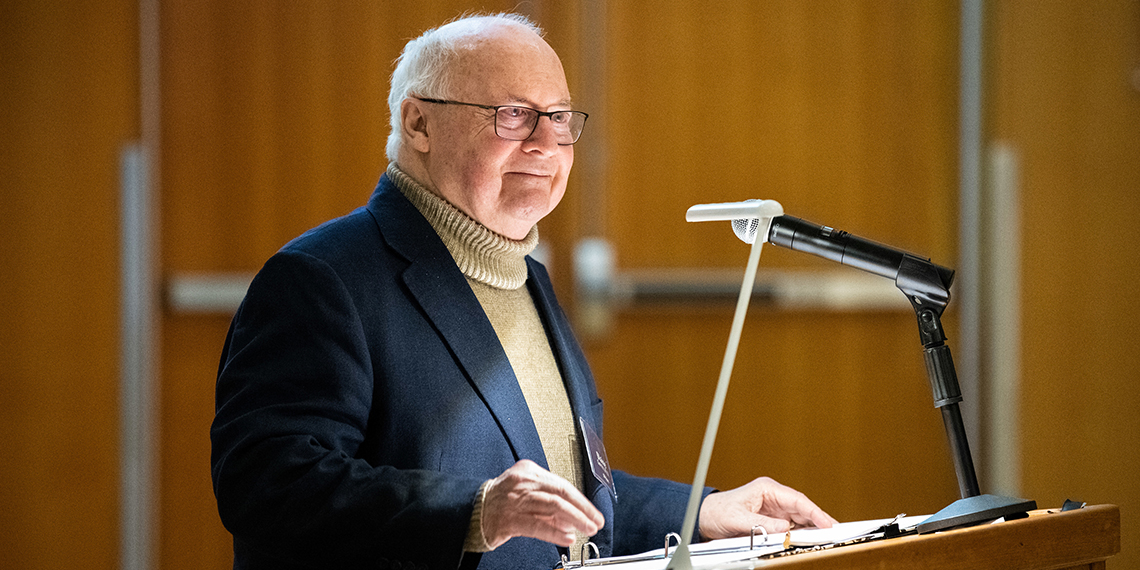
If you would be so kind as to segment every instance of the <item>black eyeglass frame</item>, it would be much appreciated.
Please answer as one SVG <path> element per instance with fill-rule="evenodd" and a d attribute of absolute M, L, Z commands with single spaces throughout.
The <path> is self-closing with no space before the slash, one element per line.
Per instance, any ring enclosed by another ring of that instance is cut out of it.
<path fill-rule="evenodd" d="M 521 105 L 501 105 L 495 106 L 449 100 L 412 96 L 412 98 L 422 101 L 436 104 L 469 106 L 494 111 L 494 126 L 496 135 L 506 140 L 519 141 L 524 141 L 529 139 L 537 129 L 538 122 L 544 116 L 553 119 L 553 114 L 568 113 L 572 115 L 580 115 L 582 119 L 582 127 L 570 143 L 557 143 L 561 146 L 569 146 L 574 144 L 579 140 L 586 121 L 589 115 L 585 112 L 573 110 L 542 111 Z M 517 139 L 504 136 L 498 132 L 498 111 L 503 108 L 519 108 L 534 112 L 538 115 L 530 132 L 526 137 Z"/>

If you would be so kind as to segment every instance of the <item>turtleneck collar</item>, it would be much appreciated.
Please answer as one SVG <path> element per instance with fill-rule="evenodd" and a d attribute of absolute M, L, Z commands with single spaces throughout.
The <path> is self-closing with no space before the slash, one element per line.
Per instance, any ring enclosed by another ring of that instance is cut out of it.
<path fill-rule="evenodd" d="M 533 227 L 523 240 L 512 240 L 487 228 L 405 173 L 394 163 L 390 163 L 386 172 L 397 187 L 422 214 L 440 237 L 463 274 L 470 279 L 496 288 L 512 290 L 520 287 L 525 283 L 527 276 L 525 257 L 534 250 L 538 242 L 537 226 Z"/>

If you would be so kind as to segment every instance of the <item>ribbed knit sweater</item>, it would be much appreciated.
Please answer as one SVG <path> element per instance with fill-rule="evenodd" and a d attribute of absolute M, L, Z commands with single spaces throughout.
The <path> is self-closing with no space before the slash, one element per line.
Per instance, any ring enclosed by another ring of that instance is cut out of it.
<path fill-rule="evenodd" d="M 515 374 L 532 416 L 551 472 L 571 482 L 581 491 L 584 487 L 580 448 L 567 393 L 540 317 L 525 282 L 528 274 L 525 258 L 538 244 L 537 225 L 520 241 L 512 240 L 490 230 L 411 178 L 392 163 L 387 170 L 389 177 L 436 231 L 470 285 L 494 329 Z M 490 550 L 482 531 L 482 506 L 488 484 L 484 483 L 474 501 L 475 508 L 465 546 L 466 551 L 483 552 Z M 579 535 L 570 550 L 571 557 L 576 560 L 586 537 Z"/>

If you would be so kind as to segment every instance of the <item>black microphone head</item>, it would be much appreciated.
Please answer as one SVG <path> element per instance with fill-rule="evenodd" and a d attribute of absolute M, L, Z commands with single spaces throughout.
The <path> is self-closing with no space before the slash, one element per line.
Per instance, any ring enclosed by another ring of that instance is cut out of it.
<path fill-rule="evenodd" d="M 731 222 L 733 230 L 736 236 L 747 244 L 751 245 L 755 242 L 759 228 L 760 222 L 760 218 L 746 218 L 744 219 L 735 219 Z"/>

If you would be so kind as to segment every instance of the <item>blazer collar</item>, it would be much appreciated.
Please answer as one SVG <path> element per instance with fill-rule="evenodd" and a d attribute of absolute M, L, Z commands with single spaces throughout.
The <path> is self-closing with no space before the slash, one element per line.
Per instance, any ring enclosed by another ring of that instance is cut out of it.
<path fill-rule="evenodd" d="M 555 354 L 575 418 L 583 418 L 600 437 L 602 430 L 601 417 L 595 417 L 594 405 L 597 396 L 593 391 L 593 380 L 567 319 L 551 289 L 549 277 L 544 267 L 532 258 L 528 258 L 529 277 L 527 284 L 541 316 L 552 350 Z"/>
<path fill-rule="evenodd" d="M 506 355 L 476 296 L 435 231 L 385 174 L 371 198 L 367 207 L 374 218 L 385 241 L 410 263 L 401 276 L 412 296 L 452 351 L 458 363 L 495 418 L 517 460 L 528 459 L 548 468 L 539 437 L 526 402 Z"/>

